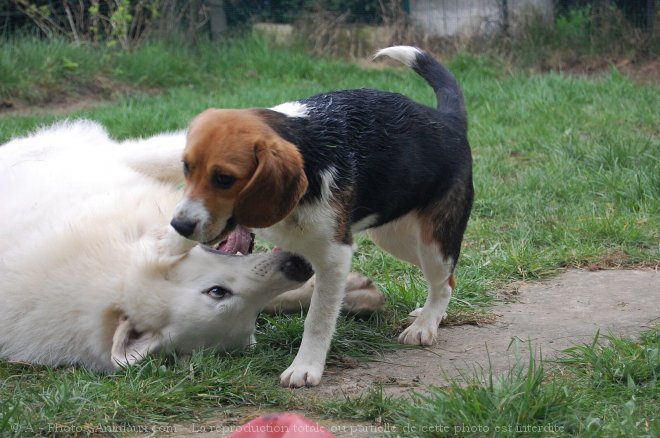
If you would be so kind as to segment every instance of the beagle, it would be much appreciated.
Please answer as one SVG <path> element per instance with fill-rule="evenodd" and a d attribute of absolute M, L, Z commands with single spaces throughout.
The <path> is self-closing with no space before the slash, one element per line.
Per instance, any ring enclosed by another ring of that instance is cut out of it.
<path fill-rule="evenodd" d="M 354 233 L 366 230 L 375 243 L 395 256 L 420 267 L 429 285 L 428 295 L 424 307 L 413 312 L 415 320 L 398 338 L 403 344 L 432 345 L 455 285 L 454 272 L 473 200 L 472 161 L 467 135 L 467 117 L 462 93 L 453 75 L 423 50 L 407 46 L 395 46 L 380 50 L 375 57 L 388 56 L 410 67 L 432 87 L 438 100 L 438 109 L 421 105 L 400 94 L 368 89 L 335 91 L 265 109 L 208 109 L 191 120 L 183 156 L 183 170 L 186 181 L 184 196 L 176 207 L 171 224 L 182 236 L 210 245 L 223 241 L 236 227 L 252 227 L 258 235 L 287 250 L 303 255 L 316 271 L 316 284 L 304 327 L 302 344 L 291 366 L 281 374 L 281 384 L 288 387 L 315 386 L 320 382 L 342 300 L 344 281 L 350 270 Z"/>

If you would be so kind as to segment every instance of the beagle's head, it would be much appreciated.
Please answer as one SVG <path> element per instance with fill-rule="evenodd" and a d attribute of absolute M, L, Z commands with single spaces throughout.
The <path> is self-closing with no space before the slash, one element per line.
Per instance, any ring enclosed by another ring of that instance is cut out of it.
<path fill-rule="evenodd" d="M 256 110 L 209 109 L 198 115 L 190 124 L 182 161 L 186 184 L 183 198 L 177 205 L 171 224 L 182 236 L 207 244 L 214 244 L 224 240 L 237 225 L 254 228 L 265 228 L 279 222 L 291 212 L 307 189 L 307 179 L 304 172 L 303 159 L 296 146 L 280 137 Z"/>

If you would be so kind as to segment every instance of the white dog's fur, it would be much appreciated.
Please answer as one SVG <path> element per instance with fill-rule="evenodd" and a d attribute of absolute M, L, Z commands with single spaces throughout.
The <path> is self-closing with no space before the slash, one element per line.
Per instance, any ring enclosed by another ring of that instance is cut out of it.
<path fill-rule="evenodd" d="M 205 250 L 169 231 L 170 214 L 182 193 L 178 159 L 169 159 L 179 154 L 184 144 L 183 133 L 168 134 L 141 141 L 119 143 L 112 141 L 100 125 L 86 121 L 56 125 L 0 147 L 0 186 L 3 192 L 0 206 L 0 357 L 9 360 L 52 365 L 80 364 L 92 369 L 106 372 L 135 361 L 149 353 L 159 351 L 188 353 L 201 347 L 240 348 L 252 343 L 257 313 L 276 295 L 302 284 L 306 278 L 295 280 L 286 277 L 282 267 L 293 258 L 288 253 L 254 255 L 247 257 L 220 255 Z M 219 299 L 203 292 L 216 285 L 231 290 L 232 294 Z"/>
<path fill-rule="evenodd" d="M 105 372 L 130 364 L 150 353 L 174 351 L 185 354 L 207 346 L 222 350 L 242 348 L 254 342 L 256 314 L 274 298 L 268 308 L 293 311 L 308 306 L 313 288 L 313 277 L 301 288 L 278 295 L 301 284 L 310 273 L 300 266 L 301 259 L 284 252 L 238 257 L 213 253 L 179 236 L 167 225 L 183 188 L 179 158 L 185 143 L 184 132 L 165 134 L 142 140 L 119 142 L 110 139 L 103 127 L 88 120 L 58 124 L 0 146 L 0 243 L 0 359 L 50 365 L 78 365 Z M 377 310 L 383 306 L 383 295 L 365 278 L 354 273 L 348 278 L 346 309 L 357 313 Z M 215 285 L 233 292 L 221 298 L 208 290 Z"/>

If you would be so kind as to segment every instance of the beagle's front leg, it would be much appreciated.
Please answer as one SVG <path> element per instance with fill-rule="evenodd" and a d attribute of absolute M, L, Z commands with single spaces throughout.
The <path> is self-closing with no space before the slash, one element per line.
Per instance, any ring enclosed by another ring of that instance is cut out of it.
<path fill-rule="evenodd" d="M 324 248 L 317 248 L 306 251 L 304 255 L 312 265 L 316 274 L 316 281 L 309 311 L 305 320 L 303 338 L 300 348 L 293 362 L 280 376 L 282 386 L 289 387 L 315 386 L 319 384 L 324 368 L 326 358 L 335 329 L 343 298 L 346 278 L 350 270 L 352 254 L 352 245 L 331 241 L 326 243 Z"/>

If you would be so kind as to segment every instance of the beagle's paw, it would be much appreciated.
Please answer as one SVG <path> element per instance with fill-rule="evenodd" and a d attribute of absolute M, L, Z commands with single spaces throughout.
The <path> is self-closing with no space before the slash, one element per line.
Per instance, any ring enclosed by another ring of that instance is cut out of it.
<path fill-rule="evenodd" d="M 295 388 L 304 387 L 311 387 L 316 386 L 320 383 L 323 371 L 323 365 L 319 366 L 318 364 L 298 364 L 294 361 L 280 376 L 280 382 L 283 387 Z"/>
<path fill-rule="evenodd" d="M 401 333 L 398 339 L 399 343 L 411 345 L 419 345 L 428 346 L 432 345 L 437 334 L 437 329 L 442 318 L 442 314 L 440 317 L 429 316 L 420 311 L 421 312 L 416 312 L 416 318 L 410 326 Z"/>
<path fill-rule="evenodd" d="M 417 308 L 409 312 L 409 317 L 414 318 L 416 318 L 420 316 L 422 312 L 423 308 Z M 448 316 L 447 312 L 444 312 L 440 322 L 443 320 L 445 320 Z"/>

